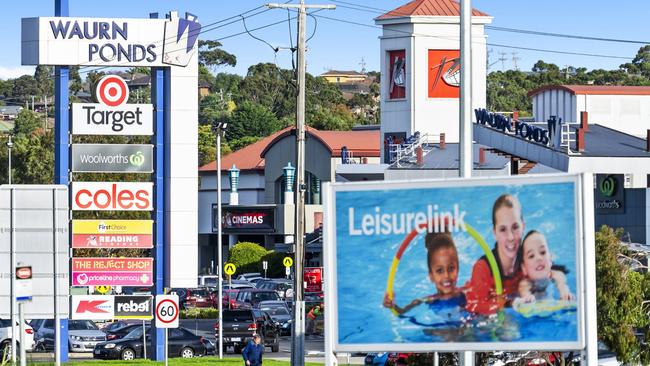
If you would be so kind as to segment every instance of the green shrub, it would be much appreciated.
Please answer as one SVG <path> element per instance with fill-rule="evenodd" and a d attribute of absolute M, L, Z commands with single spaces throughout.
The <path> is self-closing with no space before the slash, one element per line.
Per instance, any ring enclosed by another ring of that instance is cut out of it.
<path fill-rule="evenodd" d="M 189 308 L 187 309 L 182 309 L 180 313 L 180 319 L 214 319 L 218 318 L 218 309 L 212 308 Z"/>
<path fill-rule="evenodd" d="M 267 254 L 267 250 L 258 244 L 250 242 L 239 242 L 229 250 L 228 262 L 234 264 L 237 268 L 236 275 L 249 272 L 258 272 L 263 273 L 261 259 Z"/>
<path fill-rule="evenodd" d="M 287 256 L 291 257 L 293 260 L 293 254 L 284 253 L 280 252 L 276 252 L 271 250 L 260 260 L 268 262 L 268 266 L 267 277 L 272 278 L 279 278 L 285 276 L 285 268 L 283 264 L 283 258 Z"/>

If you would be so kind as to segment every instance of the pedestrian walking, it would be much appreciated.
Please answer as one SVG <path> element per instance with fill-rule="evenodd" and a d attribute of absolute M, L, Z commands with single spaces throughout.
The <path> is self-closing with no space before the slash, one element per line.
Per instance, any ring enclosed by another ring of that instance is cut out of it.
<path fill-rule="evenodd" d="M 258 366 L 262 365 L 262 355 L 264 351 L 264 347 L 261 343 L 261 338 L 259 334 L 254 334 L 252 339 L 243 350 L 242 355 L 246 366 Z"/>

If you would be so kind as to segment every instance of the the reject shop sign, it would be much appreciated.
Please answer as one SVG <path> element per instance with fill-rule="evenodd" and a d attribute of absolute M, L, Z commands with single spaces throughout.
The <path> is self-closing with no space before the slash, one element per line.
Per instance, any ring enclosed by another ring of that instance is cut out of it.
<path fill-rule="evenodd" d="M 140 183 L 128 182 L 72 182 L 72 210 L 100 210 L 123 211 L 149 211 L 153 210 L 153 183 L 147 182 Z"/>
<path fill-rule="evenodd" d="M 153 286 L 153 258 L 72 258 L 72 286 L 95 286 L 99 285 L 116 286 Z"/>
<path fill-rule="evenodd" d="M 152 319 L 153 303 L 153 297 L 148 295 L 84 295 L 80 296 L 72 296 L 70 313 L 72 319 L 97 320 L 124 319 Z"/>

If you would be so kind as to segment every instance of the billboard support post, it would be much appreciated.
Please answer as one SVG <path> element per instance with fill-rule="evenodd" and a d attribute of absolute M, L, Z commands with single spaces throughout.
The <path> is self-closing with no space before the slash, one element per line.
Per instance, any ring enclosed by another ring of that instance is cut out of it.
<path fill-rule="evenodd" d="M 24 337 L 25 331 L 24 306 L 23 301 L 18 304 L 19 318 L 19 330 L 20 336 L 19 336 L 21 348 L 20 346 L 20 366 L 26 366 L 26 350 Z M 13 336 L 12 334 L 12 338 L 16 338 Z"/>
<path fill-rule="evenodd" d="M 586 354 L 582 358 L 589 365 L 594 365 L 598 363 L 597 336 L 597 316 L 596 291 L 595 242 L 594 203 L 593 186 L 593 176 L 589 173 L 583 173 L 581 176 L 582 180 L 581 195 L 582 199 L 583 239 L 584 274 L 585 282 L 582 297 L 586 302 L 585 306 L 586 314 L 584 321 L 586 326 L 586 332 L 585 336 L 586 344 L 585 350 Z M 594 294 L 594 296 L 588 296 L 588 294 Z"/>
<path fill-rule="evenodd" d="M 16 251 L 15 224 L 15 188 L 10 188 L 10 205 L 11 209 L 10 228 L 11 264 L 11 297 L 10 301 L 11 307 L 11 317 L 10 315 L 12 332 L 11 343 L 11 361 L 14 365 L 16 361 L 16 321 L 15 317 L 16 309 Z"/>

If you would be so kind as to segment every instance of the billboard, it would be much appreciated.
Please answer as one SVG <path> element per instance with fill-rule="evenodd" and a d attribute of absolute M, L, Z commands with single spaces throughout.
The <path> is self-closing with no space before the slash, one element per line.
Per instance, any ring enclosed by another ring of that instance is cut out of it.
<path fill-rule="evenodd" d="M 153 286 L 153 258 L 108 258 L 78 257 L 72 259 L 72 286 L 96 286 L 100 285 L 113 286 Z"/>
<path fill-rule="evenodd" d="M 149 211 L 153 210 L 153 183 L 147 182 L 72 182 L 72 210 L 106 210 L 129 211 Z"/>
<path fill-rule="evenodd" d="M 72 295 L 70 304 L 71 308 L 70 313 L 72 319 L 95 320 L 128 319 L 152 319 L 152 306 L 153 296 L 147 295 Z"/>
<path fill-rule="evenodd" d="M 139 135 L 148 136 L 153 135 L 153 104 L 125 104 L 118 106 L 110 106 L 98 103 L 72 103 L 72 135 L 121 135 L 128 136 Z"/>
<path fill-rule="evenodd" d="M 322 284 L 322 277 L 323 267 L 306 267 L 303 271 L 303 276 L 305 284 L 304 292 L 321 292 L 323 287 Z"/>
<path fill-rule="evenodd" d="M 72 144 L 72 172 L 105 172 L 149 173 L 153 172 L 153 145 L 121 144 Z"/>
<path fill-rule="evenodd" d="M 390 78 L 389 81 L 389 89 L 388 91 L 389 99 L 402 99 L 406 97 L 406 56 L 405 50 L 388 51 L 389 63 L 388 61 Z"/>
<path fill-rule="evenodd" d="M 153 248 L 153 220 L 72 220 L 72 248 Z"/>
<path fill-rule="evenodd" d="M 410 183 L 398 182 L 331 184 L 327 190 L 325 244 L 325 268 L 333 268 L 327 275 L 326 288 L 332 326 L 331 341 L 335 351 L 520 350 L 567 350 L 584 348 L 585 320 L 585 300 L 583 296 L 583 234 L 582 177 L 575 175 L 554 175 L 525 178 L 451 180 Z"/>

